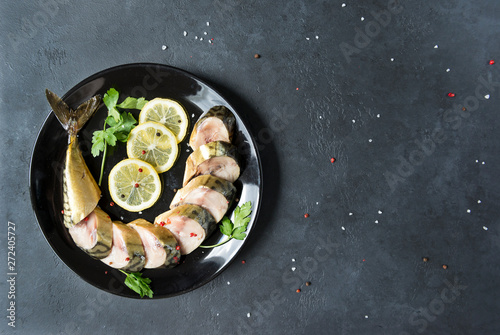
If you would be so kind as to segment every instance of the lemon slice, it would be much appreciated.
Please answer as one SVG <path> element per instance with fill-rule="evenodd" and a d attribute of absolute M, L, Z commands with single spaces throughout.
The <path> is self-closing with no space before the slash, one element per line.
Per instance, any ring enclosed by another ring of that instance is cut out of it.
<path fill-rule="evenodd" d="M 185 109 L 177 102 L 169 99 L 155 98 L 147 103 L 141 110 L 139 117 L 139 124 L 150 121 L 161 123 L 174 133 L 177 139 L 177 143 L 180 143 L 186 135 L 189 122 Z"/>
<path fill-rule="evenodd" d="M 109 188 L 110 194 L 114 202 L 121 207 L 131 212 L 138 212 L 151 207 L 159 199 L 161 192 L 161 184 L 159 176 L 154 167 L 148 163 L 137 159 L 124 159 L 112 168 L 109 175 Z"/>
<path fill-rule="evenodd" d="M 174 164 L 178 154 L 178 147 L 175 135 L 165 126 L 159 123 L 150 121 L 140 124 L 134 128 L 132 130 L 127 141 L 127 154 L 129 158 L 136 158 L 147 162 L 153 166 L 159 174 L 169 170 Z"/>

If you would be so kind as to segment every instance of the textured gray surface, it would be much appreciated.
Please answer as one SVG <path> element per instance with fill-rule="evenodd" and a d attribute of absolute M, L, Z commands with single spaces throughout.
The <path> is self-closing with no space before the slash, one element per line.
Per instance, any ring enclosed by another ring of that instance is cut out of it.
<path fill-rule="evenodd" d="M 498 334 L 499 296 L 499 156 L 500 26 L 500 3 L 496 0 L 475 2 L 463 0 L 404 1 L 393 13 L 381 17 L 378 31 L 373 14 L 386 10 L 388 1 L 281 1 L 272 4 L 254 0 L 238 1 L 108 2 L 48 1 L 4 1 L 0 3 L 0 105 L 1 203 L 0 223 L 15 222 L 17 238 L 16 331 L 21 334 L 95 334 L 135 332 L 193 334 L 313 334 Z M 59 261 L 43 238 L 31 210 L 28 185 L 28 165 L 35 137 L 49 111 L 43 92 L 46 87 L 61 94 L 88 76 L 108 67 L 131 62 L 156 62 L 183 68 L 214 84 L 244 114 L 259 145 L 265 173 L 263 207 L 256 229 L 238 259 L 219 277 L 199 289 L 172 299 L 136 301 L 104 293 L 83 281 Z M 7 282 L 0 280 L 0 299 L 3 312 L 0 333 L 14 331 L 7 324 Z M 7 254 L 7 228 L 0 232 L 1 255 Z M 0 268 L 7 274 L 6 255 Z M 489 65 L 488 60 L 497 57 L 499 64 Z M 344 54 L 350 44 L 350 62 Z M 470 104 L 464 113 L 460 104 Z"/>

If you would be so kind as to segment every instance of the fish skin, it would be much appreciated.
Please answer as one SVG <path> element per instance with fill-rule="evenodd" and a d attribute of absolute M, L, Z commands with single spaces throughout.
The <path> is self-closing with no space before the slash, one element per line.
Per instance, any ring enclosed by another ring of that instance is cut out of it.
<path fill-rule="evenodd" d="M 80 105 L 76 110 L 72 110 L 66 103 L 50 90 L 46 89 L 46 97 L 60 123 L 68 133 L 68 145 L 63 172 L 64 223 L 66 227 L 70 228 L 78 223 L 86 217 L 95 209 L 100 198 L 101 192 L 95 180 L 89 170 L 84 160 L 78 144 L 77 134 L 98 108 L 101 102 L 101 96 L 95 96 Z"/>

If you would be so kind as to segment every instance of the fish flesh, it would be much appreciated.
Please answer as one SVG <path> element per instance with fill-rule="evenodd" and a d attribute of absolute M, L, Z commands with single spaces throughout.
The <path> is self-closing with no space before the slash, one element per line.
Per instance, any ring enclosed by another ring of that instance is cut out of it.
<path fill-rule="evenodd" d="M 230 143 L 232 139 L 235 127 L 236 121 L 234 116 L 226 106 L 214 106 L 204 115 L 197 121 L 190 136 L 189 145 L 195 150 L 205 144 L 216 141 L 224 141 Z"/>
<path fill-rule="evenodd" d="M 113 235 L 113 228 L 112 221 L 107 213 L 106 213 L 98 207 L 96 207 L 93 212 L 80 222 L 68 229 L 69 232 L 75 244 L 92 257 L 99 259 L 107 257 L 111 251 Z"/>
<path fill-rule="evenodd" d="M 211 175 L 233 182 L 240 176 L 240 168 L 238 164 L 238 156 L 236 147 L 229 143 L 221 141 L 215 141 L 201 146 L 190 154 L 191 155 L 187 158 L 183 181 L 183 186 L 186 186 L 189 181 L 193 178 L 200 175 Z"/>
<path fill-rule="evenodd" d="M 198 205 L 209 211 L 214 218 L 216 222 L 219 222 L 224 216 L 235 197 L 236 191 L 236 187 L 230 182 L 221 178 L 209 175 L 202 175 L 193 179 L 183 188 L 177 191 L 170 205 L 171 210 L 172 209 L 184 204 L 193 204 Z"/>
<path fill-rule="evenodd" d="M 111 267 L 128 271 L 135 272 L 142 270 L 146 260 L 144 248 L 139 233 L 131 227 L 119 221 L 113 221 L 113 242 L 110 255 L 100 260 Z"/>
<path fill-rule="evenodd" d="M 101 192 L 95 180 L 89 170 L 84 160 L 78 144 L 77 134 L 98 108 L 101 102 L 100 96 L 95 96 L 80 105 L 76 110 L 72 110 L 66 103 L 55 94 L 47 89 L 45 93 L 48 101 L 51 106 L 54 113 L 63 127 L 68 133 L 68 147 L 66 151 L 65 164 L 63 170 L 63 202 L 64 200 L 63 212 L 64 224 L 68 229 L 80 222 L 85 218 L 95 209 L 100 198 Z"/>
<path fill-rule="evenodd" d="M 180 248 L 174 236 L 169 230 L 153 224 L 143 219 L 137 219 L 127 224 L 137 231 L 142 241 L 146 258 L 144 268 L 155 268 L 163 266 L 170 267 L 177 265 L 180 260 Z"/>
<path fill-rule="evenodd" d="M 207 236 L 208 236 L 216 229 L 216 222 L 210 213 L 202 207 L 195 205 L 185 204 L 163 213 L 156 217 L 155 224 L 163 227 L 171 232 L 179 243 L 181 255 L 185 255 L 190 253 L 200 246 Z"/>

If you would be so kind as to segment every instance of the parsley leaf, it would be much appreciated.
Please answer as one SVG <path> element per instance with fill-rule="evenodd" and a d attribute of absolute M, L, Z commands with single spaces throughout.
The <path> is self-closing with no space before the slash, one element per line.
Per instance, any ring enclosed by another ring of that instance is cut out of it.
<path fill-rule="evenodd" d="M 144 98 L 142 97 L 137 99 L 132 97 L 127 97 L 123 102 L 117 105 L 117 107 L 124 109 L 142 109 L 142 108 L 148 101 Z"/>
<path fill-rule="evenodd" d="M 221 245 L 226 243 L 233 238 L 239 240 L 243 240 L 246 236 L 246 232 L 248 224 L 250 220 L 250 216 L 252 212 L 252 205 L 250 201 L 249 201 L 238 207 L 234 211 L 234 223 L 226 216 L 223 217 L 222 222 L 220 229 L 221 233 L 229 237 L 217 244 L 208 246 L 199 246 L 202 248 L 213 248 Z"/>
<path fill-rule="evenodd" d="M 119 270 L 127 276 L 124 282 L 128 287 L 140 295 L 142 299 L 145 295 L 152 299 L 153 295 L 153 292 L 150 287 L 151 279 L 142 277 L 142 273 L 136 272 L 128 273 L 122 270 Z"/>
<path fill-rule="evenodd" d="M 148 102 L 144 97 L 139 98 L 127 97 L 121 104 L 117 104 L 119 97 L 119 93 L 115 88 L 110 88 L 103 97 L 103 101 L 108 109 L 108 115 L 104 122 L 103 130 L 94 131 L 92 141 L 93 144 L 91 150 L 92 155 L 96 157 L 103 151 L 103 157 L 100 176 L 98 184 L 101 185 L 107 149 L 107 145 L 115 146 L 117 141 L 126 142 L 130 132 L 135 126 L 137 122 L 133 115 L 128 112 L 119 112 L 118 108 L 125 109 L 140 109 Z"/>
<path fill-rule="evenodd" d="M 252 212 L 251 208 L 252 206 L 250 201 L 244 203 L 241 207 L 237 207 L 234 212 L 235 218 L 234 224 L 235 228 L 240 227 L 245 227 L 245 231 L 250 220 L 249 216 Z"/>
<path fill-rule="evenodd" d="M 113 88 L 112 88 L 108 90 L 106 94 L 104 94 L 103 101 L 108 109 L 108 114 L 111 116 L 118 122 L 120 116 L 118 111 L 115 107 L 117 103 L 119 97 L 119 93 Z"/>
<path fill-rule="evenodd" d="M 94 131 L 92 139 L 93 146 L 92 144 L 91 152 L 94 157 L 98 156 L 101 151 L 104 151 L 105 147 L 104 132 L 103 130 L 99 131 Z"/>
<path fill-rule="evenodd" d="M 224 216 L 222 220 L 222 224 L 220 227 L 220 231 L 225 235 L 230 236 L 232 232 L 234 227 L 233 224 L 230 219 L 226 216 Z"/>

